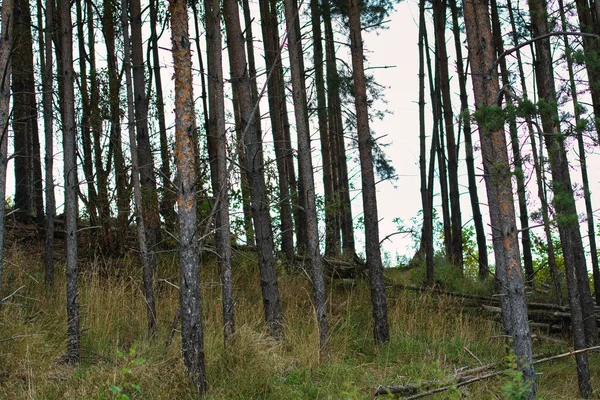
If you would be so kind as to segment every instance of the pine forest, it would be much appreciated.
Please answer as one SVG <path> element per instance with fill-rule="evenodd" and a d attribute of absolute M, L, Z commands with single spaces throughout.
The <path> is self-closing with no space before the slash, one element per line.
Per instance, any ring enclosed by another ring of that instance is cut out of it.
<path fill-rule="evenodd" d="M 78 0 L 0 0 L 0 355 L 0 399 L 364 399 L 378 397 L 460 399 L 600 399 L 600 268 L 598 260 L 600 161 L 600 0 Z"/>

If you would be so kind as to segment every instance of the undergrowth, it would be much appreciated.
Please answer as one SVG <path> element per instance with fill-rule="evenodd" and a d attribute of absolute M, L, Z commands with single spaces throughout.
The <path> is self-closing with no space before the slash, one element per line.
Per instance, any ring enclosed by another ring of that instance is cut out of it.
<path fill-rule="evenodd" d="M 264 326 L 257 264 L 254 255 L 239 252 L 234 258 L 236 336 L 232 347 L 226 352 L 223 347 L 219 277 L 216 263 L 211 256 L 203 256 L 201 271 L 206 361 L 209 384 L 207 399 L 369 399 L 372 388 L 382 385 L 395 385 L 445 379 L 459 369 L 504 360 L 506 355 L 501 328 L 497 322 L 471 314 L 454 298 L 388 289 L 388 302 L 391 342 L 384 346 L 375 346 L 373 339 L 368 281 L 334 280 L 327 285 L 332 354 L 330 362 L 319 362 L 317 325 L 313 310 L 310 285 L 304 274 L 278 271 L 286 337 L 280 343 L 268 337 Z M 4 296 L 20 288 L 0 310 L 0 340 L 11 338 L 0 342 L 0 399 L 195 399 L 183 370 L 178 334 L 167 349 L 165 344 L 178 304 L 178 258 L 176 253 L 160 254 L 155 283 L 159 329 L 155 339 L 147 338 L 140 269 L 135 253 L 119 259 L 80 260 L 80 289 L 82 361 L 74 368 L 63 362 L 66 339 L 66 324 L 64 266 L 57 262 L 57 280 L 54 293 L 47 297 L 44 293 L 42 252 L 34 247 L 13 247 L 7 251 L 4 275 Z M 566 359 L 540 366 L 540 397 L 550 399 L 571 398 L 578 394 L 574 362 Z M 511 387 L 510 377 L 504 376 L 440 394 L 436 398 L 500 399 Z M 600 387 L 600 363 L 597 355 L 590 355 L 593 382 Z M 537 346 L 536 352 L 561 352 L 566 348 Z M 386 271 L 388 278 L 398 279 L 398 271 Z"/>

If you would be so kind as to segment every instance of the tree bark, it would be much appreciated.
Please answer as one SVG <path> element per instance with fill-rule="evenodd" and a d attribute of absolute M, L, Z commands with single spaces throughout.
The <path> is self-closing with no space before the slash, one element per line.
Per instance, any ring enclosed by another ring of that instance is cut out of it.
<path fill-rule="evenodd" d="M 11 54 L 13 46 L 13 32 L 14 17 L 13 0 L 3 0 L 3 4 L 0 10 L 0 119 L 0 198 L 5 198 L 6 188 L 6 175 L 7 161 L 8 139 L 8 132 L 10 120 L 10 99 L 11 91 L 10 84 L 12 68 L 11 63 Z M 4 260 L 5 224 L 5 203 L 3 200 L 0 204 L 0 295 L 2 292 L 2 283 Z"/>
<path fill-rule="evenodd" d="M 462 42 L 460 36 L 460 30 L 458 20 L 458 12 L 456 4 L 456 0 L 450 0 L 450 5 L 452 17 L 453 32 L 457 63 L 456 66 L 458 75 L 459 89 L 461 105 L 461 117 L 463 124 L 463 130 L 465 139 L 465 163 L 467 167 L 468 185 L 471 206 L 473 214 L 473 223 L 475 228 L 478 253 L 478 274 L 480 279 L 485 280 L 489 275 L 487 241 L 483 225 L 483 221 L 479 201 L 478 188 L 474 163 L 471 122 L 469 116 L 464 116 L 468 111 L 468 100 L 466 86 L 466 71 L 463 65 L 462 48 Z"/>
<path fill-rule="evenodd" d="M 527 398 L 535 398 L 536 392 L 535 374 L 532 362 L 531 336 L 528 323 L 524 284 L 523 283 L 511 181 L 511 175 L 508 159 L 508 153 L 503 124 L 490 124 L 489 119 L 494 117 L 494 112 L 499 112 L 496 103 L 499 90 L 498 74 L 496 68 L 488 5 L 487 0 L 473 0 L 464 3 L 464 11 L 470 62 L 472 66 L 474 92 L 476 105 L 479 115 L 479 125 L 484 163 L 485 178 L 489 204 L 494 248 L 496 260 L 496 275 L 499 281 L 504 328 L 507 335 L 510 339 L 510 345 L 515 354 L 518 367 L 523 371 L 523 380 L 530 386 Z"/>
<path fill-rule="evenodd" d="M 296 121 L 296 127 L 298 138 L 298 155 L 305 192 L 300 195 L 306 198 L 306 231 L 307 237 L 306 248 L 311 264 L 314 305 L 319 331 L 320 355 L 321 359 L 329 359 L 331 354 L 329 340 L 329 330 L 327 314 L 325 285 L 323 278 L 323 268 L 319 245 L 319 238 L 315 191 L 314 178 L 312 164 L 308 111 L 304 78 L 304 65 L 301 38 L 294 27 L 295 23 L 299 21 L 299 10 L 293 0 L 284 0 L 285 15 L 288 34 L 288 45 L 290 60 L 290 66 L 292 78 L 292 91 Z"/>
<path fill-rule="evenodd" d="M 389 343 L 389 328 L 387 318 L 387 307 L 380 248 L 377 203 L 372 151 L 373 139 L 370 132 L 367 100 L 366 83 L 363 61 L 364 57 L 360 16 L 360 6 L 358 0 L 348 0 L 348 7 L 352 62 L 355 93 L 355 102 L 357 122 L 359 155 L 360 160 L 365 233 L 365 244 L 367 263 L 371 287 L 371 295 L 374 323 L 374 337 L 377 344 Z"/>
<path fill-rule="evenodd" d="M 134 73 L 133 81 L 135 81 L 135 71 L 130 62 L 130 56 L 133 52 L 129 44 L 129 29 L 127 17 L 127 0 L 122 0 L 122 23 L 124 35 L 124 65 L 126 80 L 128 104 L 128 113 L 129 135 L 132 164 L 132 181 L 136 211 L 137 233 L 142 269 L 148 326 L 148 335 L 153 338 L 156 333 L 156 309 L 153 288 L 153 274 L 156 264 L 156 257 L 151 248 L 153 241 L 152 230 L 147 227 L 148 219 L 146 215 L 148 197 L 144 197 L 143 172 L 141 152 L 139 148 L 140 135 L 139 124 L 147 125 L 147 121 L 141 122 L 136 118 L 135 111 L 136 99 L 140 92 L 135 93 L 135 82 L 132 82 L 132 69 Z M 133 127 L 134 121 L 137 129 L 137 143 Z M 131 13 L 135 15 L 136 7 L 132 7 Z M 132 38 L 131 44 L 136 43 Z M 155 197 L 150 195 L 151 200 Z"/>
<path fill-rule="evenodd" d="M 71 364 L 78 363 L 80 358 L 79 303 L 78 282 L 78 267 L 77 256 L 78 248 L 77 227 L 78 205 L 77 197 L 78 189 L 76 154 L 76 135 L 74 97 L 73 47 L 70 1 L 66 0 L 60 0 L 60 20 L 62 60 L 62 68 L 61 72 L 63 88 L 62 98 L 63 122 L 62 120 L 63 136 L 65 203 L 66 260 L 66 287 L 68 334 L 66 361 Z"/>
<path fill-rule="evenodd" d="M 232 88 L 238 99 L 237 104 L 239 108 L 241 139 L 245 148 L 246 160 L 245 168 L 248 175 L 252 203 L 251 205 L 258 256 L 258 262 L 260 271 L 265 319 L 269 327 L 271 335 L 277 338 L 282 336 L 282 314 L 275 265 L 273 239 L 269 216 L 269 208 L 265 191 L 265 185 L 263 172 L 264 168 L 261 145 L 261 139 L 258 135 L 257 121 L 253 104 L 245 54 L 244 42 L 240 25 L 238 5 L 235 0 L 224 0 L 223 9 L 226 28 L 228 50 L 230 63 Z M 240 142 L 237 147 L 242 147 Z"/>
<path fill-rule="evenodd" d="M 224 342 L 226 347 L 232 339 L 235 333 L 233 287 L 231 264 L 231 240 L 229 216 L 229 201 L 228 196 L 229 184 L 228 180 L 225 114 L 223 69 L 222 62 L 222 43 L 220 15 L 220 0 L 204 0 L 205 8 L 207 50 L 208 57 L 207 63 L 209 82 L 208 86 L 209 120 L 207 128 L 207 145 L 210 161 L 213 192 L 217 209 L 215 225 L 215 231 L 217 251 L 219 255 L 219 263 L 222 285 L 222 298 L 224 329 Z"/>
<path fill-rule="evenodd" d="M 290 137 L 283 74 L 280 54 L 277 11 L 276 2 L 269 0 L 259 0 L 261 23 L 264 44 L 265 64 L 267 73 L 270 77 L 267 82 L 268 99 L 270 112 L 271 127 L 273 136 L 278 178 L 280 216 L 281 222 L 282 248 L 288 263 L 294 263 L 294 245 L 293 238 L 294 230 L 292 216 L 292 193 L 296 193 L 295 185 L 291 185 L 289 175 L 295 176 L 293 161 L 290 150 L 292 145 L 285 139 Z"/>
<path fill-rule="evenodd" d="M 202 395 L 207 389 L 206 375 L 204 361 L 204 350 L 199 272 L 199 261 L 196 216 L 196 147 L 194 142 L 195 116 L 192 87 L 191 57 L 188 25 L 187 2 L 183 0 L 170 0 L 169 10 L 171 15 L 172 50 L 175 73 L 175 134 L 176 140 L 175 157 L 177 165 L 178 185 L 177 201 L 179 213 L 180 265 L 181 274 L 180 295 L 180 303 L 182 330 L 182 356 L 185 368 L 198 394 Z"/>

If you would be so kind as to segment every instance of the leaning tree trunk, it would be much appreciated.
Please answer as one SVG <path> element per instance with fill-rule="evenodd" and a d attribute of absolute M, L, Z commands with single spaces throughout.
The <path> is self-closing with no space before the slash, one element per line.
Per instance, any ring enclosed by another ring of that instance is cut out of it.
<path fill-rule="evenodd" d="M 152 282 L 153 271 L 156 265 L 156 257 L 150 249 L 152 241 L 152 235 L 147 234 L 152 229 L 148 229 L 144 203 L 148 198 L 143 197 L 145 188 L 142 184 L 142 170 L 141 163 L 143 163 L 140 154 L 138 143 L 134 134 L 134 121 L 136 125 L 140 122 L 136 120 L 134 108 L 134 92 L 132 78 L 132 67 L 130 61 L 129 29 L 126 10 L 127 10 L 127 0 L 122 0 L 122 23 L 124 38 L 124 67 L 126 79 L 128 111 L 128 116 L 130 148 L 132 165 L 132 180 L 134 195 L 136 220 L 138 233 L 138 242 L 140 249 L 140 254 L 144 287 L 144 295 L 146 304 L 148 327 L 148 336 L 153 337 L 156 333 L 156 310 Z M 138 129 L 138 141 L 140 137 Z"/>
<path fill-rule="evenodd" d="M 70 3 L 68 0 L 60 0 L 60 24 L 62 59 L 62 75 L 63 93 L 61 98 L 62 102 L 63 118 L 62 125 L 63 133 L 65 212 L 66 256 L 66 289 L 68 333 L 66 359 L 69 364 L 78 363 L 80 358 L 79 306 L 77 252 L 78 248 L 77 233 L 78 199 L 77 195 L 78 191 L 77 166 L 76 159 L 76 140 L 74 88 L 73 51 L 73 42 Z"/>
<path fill-rule="evenodd" d="M 229 214 L 227 154 L 226 144 L 227 140 L 225 118 L 224 84 L 222 61 L 222 41 L 220 19 L 220 0 L 204 0 L 205 10 L 207 49 L 208 58 L 207 63 L 209 81 L 208 90 L 209 115 L 207 130 L 207 138 L 213 190 L 215 200 L 216 214 L 215 229 L 216 242 L 222 285 L 222 308 L 224 327 L 224 343 L 226 348 L 233 338 L 235 332 L 233 288 L 231 264 L 231 240 Z"/>
<path fill-rule="evenodd" d="M 501 111 L 497 104 L 499 88 L 487 0 L 472 0 L 464 3 L 464 11 L 470 62 L 472 66 L 474 92 L 481 139 L 481 150 L 484 161 L 485 179 L 489 203 L 493 242 L 496 260 L 496 275 L 499 282 L 504 328 L 507 335 L 510 339 L 510 345 L 515 354 L 518 367 L 523 371 L 524 382 L 529 385 L 528 398 L 535 399 L 536 391 L 535 375 L 532 360 L 531 336 L 528 322 L 524 283 L 523 283 L 511 180 L 511 173 L 506 140 L 503 123 L 490 124 L 489 120 L 496 118 Z"/>
<path fill-rule="evenodd" d="M 13 43 L 13 0 L 4 0 L 3 5 L 0 9 L 0 19 L 1 23 L 0 28 L 0 198 L 5 199 L 8 140 L 8 133 L 10 117 L 10 99 L 11 89 L 10 85 L 11 75 L 11 54 Z M 5 203 L 3 200 L 0 204 L 0 296 L 2 292 L 2 282 L 4 259 L 5 225 Z"/>
<path fill-rule="evenodd" d="M 246 156 L 246 170 L 250 187 L 252 212 L 260 273 L 265 319 L 269 327 L 271 335 L 278 338 L 282 336 L 282 314 L 275 265 L 273 238 L 269 217 L 269 207 L 265 190 L 265 185 L 263 172 L 264 168 L 261 145 L 261 139 L 258 135 L 257 120 L 252 99 L 251 88 L 249 80 L 243 38 L 240 23 L 238 6 L 235 0 L 225 0 L 223 7 L 227 36 L 227 41 L 231 72 L 232 88 L 238 100 L 241 134 Z M 238 143 L 237 147 L 241 147 L 242 143 Z"/>
<path fill-rule="evenodd" d="M 364 57 L 360 16 L 360 6 L 358 0 L 348 0 L 348 7 L 352 62 L 355 93 L 355 100 L 359 154 L 361 170 L 362 192 L 364 216 L 366 261 L 370 279 L 374 324 L 374 340 L 379 344 L 388 343 L 390 338 L 387 317 L 387 306 L 380 248 L 376 191 L 372 153 L 373 139 L 370 133 L 365 73 L 363 61 Z"/>
<path fill-rule="evenodd" d="M 182 327 L 182 356 L 185 368 L 198 394 L 202 395 L 207 388 L 204 360 L 204 351 L 199 273 L 199 260 L 196 218 L 196 185 L 197 181 L 196 168 L 196 152 L 193 134 L 195 127 L 195 115 L 193 99 L 190 43 L 188 29 L 187 1 L 181 0 L 171 0 L 169 9 L 171 16 L 172 50 L 175 73 L 175 134 L 176 140 L 175 157 L 177 161 L 178 189 L 177 199 L 179 214 L 180 266 L 181 273 L 180 304 Z"/>
<path fill-rule="evenodd" d="M 294 27 L 299 17 L 299 10 L 293 0 L 284 0 L 286 24 L 289 36 L 288 43 L 292 81 L 292 91 L 296 121 L 296 128 L 298 136 L 298 155 L 305 192 L 300 194 L 306 198 L 306 207 L 307 233 L 306 249 L 311 263 L 314 305 L 319 330 L 320 354 L 321 359 L 330 359 L 329 330 L 326 303 L 326 295 L 323 277 L 323 268 L 319 245 L 319 238 L 315 191 L 310 139 L 308 110 L 304 78 L 305 74 L 301 38 Z"/>

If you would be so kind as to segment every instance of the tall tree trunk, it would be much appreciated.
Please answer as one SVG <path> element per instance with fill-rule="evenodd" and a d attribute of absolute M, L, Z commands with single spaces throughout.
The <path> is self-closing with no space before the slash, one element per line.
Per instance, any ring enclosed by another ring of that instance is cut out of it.
<path fill-rule="evenodd" d="M 66 287 L 68 335 L 66 358 L 67 362 L 74 364 L 79 362 L 80 356 L 79 306 L 77 252 L 78 248 L 77 229 L 78 204 L 77 199 L 78 187 L 76 153 L 76 135 L 74 97 L 73 43 L 70 2 L 67 0 L 60 0 L 60 21 L 62 70 L 61 70 L 63 90 L 61 97 L 62 101 L 63 119 L 62 124 L 63 136 L 65 203 L 66 262 Z"/>
<path fill-rule="evenodd" d="M 279 200 L 282 241 L 282 248 L 288 263 L 292 263 L 294 259 L 293 227 L 291 201 L 292 203 L 292 193 L 296 191 L 295 185 L 290 185 L 288 169 L 292 169 L 291 174 L 295 177 L 293 161 L 288 153 L 288 149 L 292 145 L 285 139 L 290 137 L 286 103 L 285 90 L 279 44 L 277 9 L 276 2 L 269 0 L 259 0 L 264 47 L 265 63 L 268 78 L 267 85 L 271 124 L 278 175 Z M 288 162 L 290 158 L 292 162 Z"/>
<path fill-rule="evenodd" d="M 148 105 L 146 97 L 146 90 L 145 73 L 142 42 L 142 13 L 139 0 L 130 0 L 129 14 L 131 19 L 131 60 L 132 66 L 137 146 L 138 150 L 140 173 L 140 181 L 142 189 L 142 197 L 143 215 L 146 231 L 146 237 L 149 253 L 151 271 L 145 271 L 151 278 L 156 265 L 155 247 L 160 240 L 160 219 L 158 211 L 158 197 L 153 157 L 148 128 Z"/>
<path fill-rule="evenodd" d="M 253 103 L 246 61 L 243 36 L 241 31 L 238 6 L 235 0 L 225 0 L 223 7 L 227 36 L 227 41 L 231 72 L 231 80 L 234 93 L 237 93 L 240 121 L 240 129 L 246 156 L 246 170 L 249 182 L 252 202 L 251 206 L 258 254 L 265 319 L 270 329 L 271 335 L 278 338 L 282 336 L 282 317 L 280 300 L 275 267 L 273 240 L 269 217 L 269 207 L 265 190 L 265 185 L 263 172 L 264 168 L 261 145 L 261 139 L 258 135 L 257 120 Z M 238 148 L 242 146 L 239 142 Z"/>
<path fill-rule="evenodd" d="M 425 11 L 425 0 L 420 0 L 419 7 L 419 39 L 418 43 L 419 53 L 419 115 L 420 137 L 420 155 L 419 159 L 420 177 L 421 183 L 420 188 L 423 211 L 423 223 L 421 243 L 425 253 L 426 281 L 426 285 L 432 285 L 434 277 L 433 252 L 433 212 L 432 205 L 430 201 L 430 192 L 434 187 L 429 187 L 427 177 L 426 142 L 425 103 L 425 69 L 424 65 L 425 61 L 424 50 L 425 52 L 424 38 L 426 34 Z M 432 158 L 429 163 L 434 163 L 436 159 Z"/>
<path fill-rule="evenodd" d="M 17 216 L 22 217 L 24 221 L 29 221 L 33 218 L 38 222 L 43 222 L 43 209 L 39 136 L 37 122 L 37 105 L 35 95 L 35 88 L 33 54 L 33 46 L 31 28 L 31 15 L 29 1 L 25 0 L 18 0 L 14 5 L 14 47 L 12 53 L 13 72 L 12 77 L 13 103 L 13 124 L 15 169 L 15 208 L 19 210 Z"/>
<path fill-rule="evenodd" d="M 565 264 L 565 271 L 572 312 L 577 312 L 573 308 L 573 300 L 578 299 L 581 308 L 585 338 L 585 344 L 592 345 L 598 341 L 598 333 L 593 300 L 591 294 L 582 239 L 580 231 L 577 211 L 570 177 L 569 166 L 564 141 L 559 139 L 562 134 L 560 128 L 558 110 L 556 104 L 557 98 L 554 85 L 554 76 L 552 64 L 551 49 L 549 39 L 535 41 L 535 46 L 537 58 L 535 65 L 537 87 L 541 100 L 540 104 L 542 127 L 545 133 L 544 139 L 550 163 L 556 218 Z M 533 35 L 537 37 L 548 33 L 547 9 L 545 0 L 529 0 L 530 14 L 532 19 Z M 580 382 L 581 396 L 589 395 L 590 389 L 583 383 L 581 375 Z M 575 326 L 576 318 L 572 317 L 573 332 L 581 328 Z M 575 282 L 570 278 L 576 277 Z"/>
<path fill-rule="evenodd" d="M 448 180 L 451 215 L 451 226 L 450 249 L 449 258 L 452 264 L 462 270 L 463 266 L 462 243 L 462 223 L 460 203 L 460 195 L 458 177 L 458 152 L 454 130 L 454 121 L 451 101 L 450 78 L 448 64 L 449 59 L 446 48 L 446 23 L 447 17 L 445 0 L 433 0 L 436 47 L 436 56 L 438 63 L 440 75 L 442 103 L 446 140 L 448 171 Z"/>
<path fill-rule="evenodd" d="M 207 389 L 206 375 L 204 361 L 204 351 L 199 273 L 199 261 L 196 216 L 196 186 L 197 180 L 195 164 L 196 160 L 196 146 L 194 142 L 195 118 L 194 101 L 192 87 L 191 55 L 188 28 L 187 2 L 183 0 L 170 0 L 172 40 L 172 50 L 175 73 L 175 135 L 176 139 L 175 158 L 177 160 L 179 227 L 181 275 L 180 294 L 180 304 L 182 327 L 182 356 L 185 368 L 198 394 L 202 395 Z"/>
<path fill-rule="evenodd" d="M 75 1 L 77 22 L 78 50 L 80 55 L 79 60 L 79 87 L 81 95 L 82 110 L 81 115 L 80 128 L 82 144 L 82 157 L 83 170 L 87 188 L 87 200 L 86 204 L 87 210 L 90 220 L 90 225 L 94 226 L 98 223 L 97 200 L 97 196 L 94 183 L 95 183 L 92 155 L 92 143 L 90 129 L 90 123 L 91 105 L 88 87 L 87 61 L 89 57 L 86 51 L 84 29 L 85 22 L 83 17 L 82 0 Z M 94 230 L 93 236 L 96 231 Z"/>
<path fill-rule="evenodd" d="M 487 252 L 487 241 L 484 230 L 482 216 L 480 208 L 474 161 L 471 124 L 470 117 L 462 117 L 465 142 L 465 163 L 467 167 L 468 185 L 470 201 L 473 215 L 473 223 L 475 228 L 478 253 L 478 274 L 480 279 L 485 279 L 489 276 L 489 272 Z M 456 0 L 450 0 L 450 5 L 452 17 L 453 31 L 454 40 L 457 64 L 456 65 L 458 75 L 459 89 L 461 105 L 461 116 L 468 111 L 468 101 L 466 85 L 466 72 L 463 65 L 462 48 L 463 45 L 461 40 Z"/>
<path fill-rule="evenodd" d="M 525 277 L 525 281 L 528 286 L 533 287 L 534 281 L 534 274 L 533 259 L 531 249 L 531 243 L 529 231 L 529 217 L 526 200 L 525 180 L 517 127 L 516 117 L 511 117 L 509 123 L 509 128 L 514 169 L 514 174 L 516 179 L 519 210 L 519 216 L 521 228 L 521 239 Z M 496 0 L 490 0 L 492 25 L 495 48 L 498 55 L 504 52 L 500 22 Z M 510 79 L 505 57 L 501 58 L 499 63 L 500 67 L 502 83 L 504 87 L 510 87 Z M 507 105 L 512 106 L 514 101 L 507 96 L 506 101 Z"/>
<path fill-rule="evenodd" d="M 582 177 L 582 181 L 586 211 L 589 244 L 591 257 L 595 299 L 597 305 L 600 305 L 600 270 L 598 260 L 595 229 L 593 212 L 587 167 L 586 154 L 582 130 L 578 129 L 582 126 L 581 113 L 582 109 L 579 101 L 573 66 L 573 57 L 571 52 L 567 35 L 564 35 L 563 39 L 565 47 L 567 64 L 569 75 L 569 83 L 575 116 L 575 123 L 579 154 L 579 158 Z M 567 25 L 564 7 L 563 0 L 559 0 L 559 4 L 561 20 L 562 30 L 567 32 Z"/>
<path fill-rule="evenodd" d="M 118 72 L 115 42 L 115 22 L 116 18 L 115 7 L 116 5 L 114 0 L 103 0 L 103 7 L 102 26 L 107 52 L 107 64 L 109 92 L 109 117 L 110 123 L 109 148 L 114 158 L 114 166 L 117 203 L 117 239 L 113 245 L 113 249 L 122 254 L 124 250 L 124 246 L 129 217 L 130 207 L 130 198 L 131 192 L 129 186 L 122 145 L 121 123 L 120 112 L 120 94 L 121 78 Z M 111 169 L 107 167 L 106 169 L 107 173 Z"/>
<path fill-rule="evenodd" d="M 323 182 L 325 207 L 325 254 L 330 255 L 337 255 L 339 251 L 339 243 L 336 242 L 334 209 L 335 205 L 333 179 L 331 161 L 331 147 L 328 126 L 328 121 L 324 72 L 323 63 L 324 65 L 321 23 L 321 14 L 319 0 L 311 0 L 310 4 L 313 39 L 313 51 L 315 78 L 315 85 L 317 97 L 317 111 L 319 131 L 321 147 L 321 154 L 323 174 Z"/>
<path fill-rule="evenodd" d="M 504 328 L 507 335 L 510 339 L 510 345 L 515 354 L 518 367 L 523 371 L 523 381 L 530 386 L 527 398 L 535 398 L 536 392 L 535 374 L 532 362 L 531 336 L 528 322 L 524 283 L 523 283 L 511 181 L 511 177 L 505 133 L 503 124 L 491 124 L 487 121 L 500 111 L 497 102 L 499 86 L 489 15 L 487 0 L 475 0 L 464 3 L 464 11 L 470 62 L 472 66 L 474 94 L 478 115 L 486 184 L 487 189 L 493 240 L 496 262 L 496 275 L 499 282 Z"/>
<path fill-rule="evenodd" d="M 358 0 L 348 0 L 348 9 L 353 74 L 354 80 L 355 100 L 359 154 L 361 170 L 362 191 L 364 215 L 366 260 L 370 278 L 374 325 L 374 333 L 375 341 L 380 344 L 389 342 L 389 328 L 387 318 L 387 306 L 380 249 L 377 203 L 372 152 L 373 142 L 369 126 L 368 106 L 367 101 L 366 83 L 363 60 L 364 56 L 362 38 L 362 31 L 360 19 L 360 6 Z"/>
<path fill-rule="evenodd" d="M 306 198 L 307 239 L 306 248 L 311 264 L 314 305 L 319 329 L 320 355 L 321 359 L 330 359 L 329 330 L 326 303 L 326 297 L 322 261 L 319 246 L 319 237 L 314 180 L 310 140 L 308 109 L 304 77 L 305 75 L 301 38 L 293 25 L 299 20 L 299 11 L 294 0 L 284 0 L 286 26 L 289 33 L 288 47 L 289 51 L 292 80 L 292 91 L 296 121 L 296 128 L 298 136 L 298 155 L 305 192 L 300 194 Z"/>
<path fill-rule="evenodd" d="M 532 121 L 528 119 L 527 124 L 532 151 L 534 168 L 538 189 L 538 197 L 540 200 L 545 237 L 547 242 L 547 248 L 548 264 L 555 291 L 556 298 L 559 305 L 563 304 L 561 279 L 559 274 L 553 245 L 551 228 L 550 223 L 548 205 L 544 190 L 545 181 L 543 177 L 543 171 L 540 165 L 541 160 L 538 159 L 538 150 L 535 138 L 535 132 Z M 527 85 L 520 50 L 515 51 L 519 73 L 519 77 L 521 85 L 524 101 L 528 101 L 528 96 Z M 507 2 L 507 8 L 511 25 L 513 44 L 516 47 L 519 43 L 519 39 L 512 7 L 510 2 Z"/>
<path fill-rule="evenodd" d="M 54 161 L 53 92 L 53 59 L 52 38 L 54 27 L 53 17 L 55 4 L 54 0 L 47 0 L 45 6 L 45 23 L 42 29 L 42 1 L 38 0 L 40 36 L 40 57 L 42 76 L 42 87 L 43 109 L 45 141 L 45 186 L 46 206 L 44 230 L 45 234 L 45 248 L 44 253 L 46 294 L 49 295 L 54 290 L 54 240 L 55 224 L 54 220 L 56 212 L 53 170 Z"/>
<path fill-rule="evenodd" d="M 3 4 L 0 10 L 0 119 L 0 198 L 5 198 L 6 188 L 6 172 L 7 164 L 8 134 L 10 118 L 10 98 L 11 90 L 10 86 L 11 74 L 11 54 L 13 47 L 13 31 L 14 17 L 13 0 L 3 0 Z M 2 292 L 2 283 L 4 260 L 5 224 L 5 203 L 3 200 L 0 204 L 0 295 Z"/>
<path fill-rule="evenodd" d="M 128 0 L 122 0 L 122 22 L 124 37 L 124 66 L 126 78 L 128 105 L 128 118 L 130 147 L 132 162 L 132 179 L 136 211 L 137 233 L 141 259 L 144 288 L 144 295 L 146 304 L 148 327 L 148 336 L 153 337 L 156 333 L 156 311 L 153 287 L 153 274 L 156 264 L 156 257 L 151 247 L 156 236 L 152 236 L 152 229 L 148 227 L 148 220 L 146 210 L 153 207 L 146 204 L 149 199 L 156 200 L 154 195 L 146 193 L 148 197 L 144 196 L 146 188 L 143 183 L 143 162 L 140 149 L 140 138 L 147 137 L 147 121 L 140 122 L 135 112 L 136 106 L 141 106 L 137 100 L 141 92 L 135 90 L 135 68 L 131 66 L 130 59 L 135 64 L 131 55 L 136 52 L 129 46 L 129 29 L 127 17 L 127 10 Z M 131 15 L 136 15 L 137 7 L 132 4 Z M 137 143 L 133 127 L 134 121 L 137 128 Z M 146 125 L 146 128 L 140 129 L 140 125 Z M 156 203 L 154 203 L 154 211 L 156 211 Z M 130 43 L 135 44 L 133 38 Z M 132 83 L 132 69 L 134 74 Z M 139 132 L 146 132 L 145 136 Z M 132 28 L 132 33 L 136 30 Z"/>
<path fill-rule="evenodd" d="M 151 73 L 154 77 L 156 89 L 156 97 L 155 101 L 159 131 L 159 135 L 161 162 L 160 173 L 161 175 L 162 193 L 159 210 L 165 221 L 167 228 L 171 229 L 175 226 L 176 216 L 174 208 L 176 198 L 171 179 L 170 155 L 165 118 L 165 110 L 159 54 L 157 27 L 158 23 L 158 5 L 155 0 L 151 0 L 149 4 L 150 10 L 150 39 L 152 46 L 152 57 L 153 67 Z"/>
<path fill-rule="evenodd" d="M 325 30 L 326 52 L 326 78 L 328 90 L 328 123 L 330 135 L 332 167 L 332 173 L 336 198 L 338 223 L 341 229 L 341 240 L 343 252 L 347 257 L 353 257 L 356 253 L 354 237 L 353 220 L 349 193 L 348 172 L 347 167 L 345 143 L 343 129 L 340 89 L 340 80 L 337 65 L 335 50 L 335 40 L 332 27 L 331 12 L 329 0 L 323 0 L 323 18 Z M 339 240 L 336 234 L 335 241 Z"/>
<path fill-rule="evenodd" d="M 207 132 L 208 150 L 210 161 L 213 192 L 217 209 L 215 225 L 215 231 L 216 241 L 222 285 L 222 298 L 224 329 L 224 341 L 226 348 L 235 334 L 233 289 L 231 263 L 231 240 L 229 216 L 228 180 L 225 114 L 224 85 L 222 59 L 222 43 L 220 15 L 220 0 L 204 0 L 205 10 L 207 52 L 208 56 L 207 63 L 209 81 L 208 88 L 208 98 L 210 110 Z"/>

